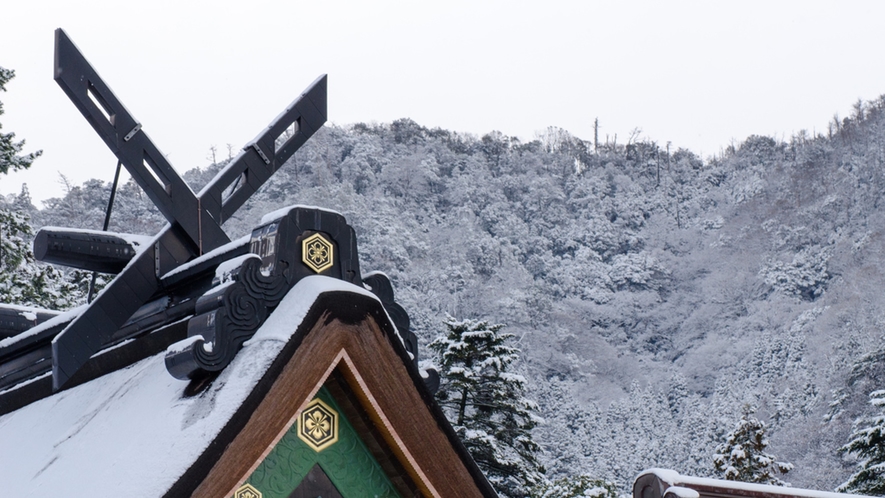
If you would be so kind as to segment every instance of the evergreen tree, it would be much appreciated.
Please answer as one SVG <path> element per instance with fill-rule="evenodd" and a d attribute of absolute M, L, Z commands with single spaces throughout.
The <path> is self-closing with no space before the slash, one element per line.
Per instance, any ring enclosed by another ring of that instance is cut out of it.
<path fill-rule="evenodd" d="M 553 482 L 547 482 L 536 487 L 531 494 L 532 498 L 578 498 L 582 497 L 597 498 L 615 498 L 619 497 L 616 485 L 608 481 L 600 479 L 594 479 L 585 475 L 581 475 L 573 478 L 565 478 L 559 479 Z"/>
<path fill-rule="evenodd" d="M 28 168 L 35 159 L 42 154 L 42 150 L 29 154 L 19 155 L 25 142 L 24 140 L 17 142 L 14 141 L 15 133 L 4 133 L 0 132 L 0 174 L 6 174 L 10 169 L 14 171 Z M 14 71 L 0 67 L 0 91 L 6 91 L 5 84 L 14 77 Z M 0 116 L 4 113 L 2 102 L 0 102 Z M 0 124 L 0 129 L 2 129 L 2 124 Z"/>
<path fill-rule="evenodd" d="M 766 429 L 765 424 L 754 417 L 755 408 L 745 404 L 743 414 L 736 428 L 728 435 L 725 443 L 719 445 L 714 456 L 714 465 L 716 470 L 720 472 L 725 479 L 729 480 L 765 484 L 771 484 L 784 486 L 788 484 L 776 477 L 775 473 L 785 474 L 793 468 L 793 464 L 776 461 L 776 457 L 765 452 L 768 441 L 765 435 Z"/>
<path fill-rule="evenodd" d="M 885 414 L 883 408 L 885 404 L 885 389 L 872 392 L 869 396 L 871 404 L 878 410 L 877 414 L 859 421 L 863 426 L 852 433 L 850 442 L 839 449 L 839 453 L 851 455 L 858 457 L 857 465 L 859 470 L 846 481 L 837 488 L 837 492 L 846 492 L 880 496 L 885 495 Z"/>
<path fill-rule="evenodd" d="M 53 266 L 37 263 L 31 250 L 31 243 L 33 232 L 28 215 L 23 207 L 21 199 L 28 196 L 24 186 L 22 193 L 10 202 L 0 199 L 0 303 L 13 304 L 53 309 L 68 309 L 85 300 L 85 292 L 80 289 L 82 280 L 88 277 L 86 272 L 73 271 L 67 276 Z"/>
<path fill-rule="evenodd" d="M 460 321 L 448 316 L 444 323 L 447 328 L 447 334 L 439 337 L 428 346 L 437 354 L 441 369 L 442 382 L 437 398 L 464 444 L 497 491 L 504 496 L 526 496 L 530 489 L 542 481 L 543 469 L 537 461 L 538 446 L 533 440 L 531 432 L 540 419 L 535 415 L 537 405 L 524 397 L 525 378 L 508 370 L 519 357 L 518 350 L 506 344 L 513 335 L 500 332 L 504 325 L 468 319 Z"/>
<path fill-rule="evenodd" d="M 68 279 L 58 270 L 51 266 L 37 264 L 31 251 L 31 243 L 33 233 L 28 212 L 32 207 L 27 187 L 23 186 L 21 194 L 17 196 L 10 196 L 10 200 L 0 198 L 0 303 L 14 304 L 59 309 L 71 308 L 82 295 L 77 289 L 77 280 L 81 275 L 75 272 Z M 41 152 L 20 155 L 24 141 L 14 142 L 14 133 L 5 134 L 0 133 L 0 174 L 28 168 Z M 15 76 L 13 71 L 0 67 L 0 91 L 5 91 L 5 84 Z M 0 115 L 4 114 L 0 101 Z"/>

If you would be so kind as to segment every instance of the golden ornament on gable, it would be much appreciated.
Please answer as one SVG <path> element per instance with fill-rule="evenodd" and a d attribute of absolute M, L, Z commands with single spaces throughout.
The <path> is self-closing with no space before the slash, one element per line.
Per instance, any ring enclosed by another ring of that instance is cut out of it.
<path fill-rule="evenodd" d="M 306 407 L 299 417 L 298 424 L 298 437 L 315 451 L 319 452 L 337 442 L 338 438 L 338 413 L 324 402 L 317 397 Z"/>
<path fill-rule="evenodd" d="M 236 490 L 234 494 L 234 498 L 262 498 L 262 493 L 251 485 L 247 483 L 242 486 Z"/>
<path fill-rule="evenodd" d="M 320 273 L 332 267 L 334 263 L 334 249 L 333 244 L 320 234 L 317 233 L 303 240 L 302 245 L 302 262 L 317 273 Z"/>

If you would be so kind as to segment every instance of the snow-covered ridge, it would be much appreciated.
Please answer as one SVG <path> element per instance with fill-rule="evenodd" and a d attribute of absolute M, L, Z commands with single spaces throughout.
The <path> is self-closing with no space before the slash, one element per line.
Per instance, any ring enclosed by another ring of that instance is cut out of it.
<path fill-rule="evenodd" d="M 61 312 L 37 307 L 2 303 L 3 308 L 8 309 L 19 311 L 23 313 L 52 313 L 57 314 Z"/>
<path fill-rule="evenodd" d="M 116 232 L 112 232 L 97 230 L 83 229 L 79 228 L 75 229 L 62 227 L 51 226 L 41 227 L 41 231 L 49 232 L 70 233 L 72 230 L 78 233 L 99 236 L 111 236 L 119 238 L 136 247 L 138 247 L 149 244 L 154 238 L 154 236 L 150 236 L 135 234 Z"/>
<path fill-rule="evenodd" d="M 273 341 L 288 342 L 295 330 L 292 324 L 300 324 L 309 309 L 320 295 L 324 293 L 340 291 L 349 292 L 365 296 L 379 302 L 378 297 L 366 290 L 350 283 L 334 278 L 316 275 L 303 278 L 288 292 L 286 296 L 251 339 L 244 343 L 244 347 L 263 341 Z"/>
<path fill-rule="evenodd" d="M 264 215 L 261 219 L 260 225 L 264 225 L 282 217 L 289 213 L 293 209 L 298 208 L 302 208 L 310 210 L 317 210 L 331 213 L 341 215 L 340 212 L 330 209 L 321 207 L 299 204 L 295 204 L 271 212 Z"/>
<path fill-rule="evenodd" d="M 785 486 L 768 485 L 680 475 L 677 471 L 669 469 L 653 468 L 643 472 L 637 477 L 636 481 L 645 476 L 654 476 L 664 483 L 668 485 L 662 497 L 672 490 L 676 491 L 687 488 L 696 491 L 700 488 L 701 492 L 716 489 L 733 491 L 737 494 L 747 496 L 788 497 L 817 498 L 836 498 L 861 497 L 865 495 L 848 494 L 797 488 Z M 682 495 L 677 493 L 680 498 L 689 498 Z"/>
<path fill-rule="evenodd" d="M 82 313 L 87 307 L 87 305 L 82 305 L 65 312 L 60 313 L 56 316 L 48 320 L 17 335 L 0 340 L 0 348 L 8 346 L 24 339 L 32 337 L 41 333 L 50 328 L 62 323 L 71 321 Z"/>
<path fill-rule="evenodd" d="M 223 282 L 230 278 L 229 274 L 240 267 L 246 259 L 255 258 L 259 258 L 259 256 L 253 253 L 247 253 L 247 254 L 239 256 L 223 262 L 216 268 L 215 274 L 215 278 Z"/>
<path fill-rule="evenodd" d="M 33 322 L 38 319 L 38 313 L 57 315 L 60 313 L 59 311 L 49 310 L 42 308 L 18 305 L 10 304 L 0 304 L 0 307 L 5 310 L 9 310 L 14 312 L 28 320 Z"/>

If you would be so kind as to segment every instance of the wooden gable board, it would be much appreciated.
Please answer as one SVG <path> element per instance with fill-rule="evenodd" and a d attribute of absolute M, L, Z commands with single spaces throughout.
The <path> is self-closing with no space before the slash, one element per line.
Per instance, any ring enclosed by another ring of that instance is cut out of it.
<path fill-rule="evenodd" d="M 205 497 L 232 496 L 294 422 L 300 412 L 337 370 L 354 393 L 397 460 L 425 496 L 497 496 L 474 463 L 424 386 L 420 374 L 414 367 L 380 303 L 364 296 L 343 292 L 324 293 L 318 298 L 292 338 L 251 394 L 221 433 L 167 495 Z"/>

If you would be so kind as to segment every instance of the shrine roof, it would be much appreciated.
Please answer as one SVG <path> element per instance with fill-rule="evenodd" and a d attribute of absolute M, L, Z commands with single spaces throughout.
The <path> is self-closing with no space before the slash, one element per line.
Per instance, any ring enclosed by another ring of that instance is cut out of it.
<path fill-rule="evenodd" d="M 129 366 L 39 400 L 0 417 L 0 478 L 6 492 L 16 496 L 67 496 L 82 495 L 105 496 L 161 496 L 178 480 L 216 437 L 253 390 L 295 332 L 320 295 L 332 292 L 355 294 L 377 301 L 376 297 L 366 290 L 338 279 L 316 276 L 303 279 L 288 293 L 278 308 L 243 347 L 231 364 L 203 392 L 189 397 L 185 393 L 188 382 L 175 379 L 166 372 L 163 353 L 148 357 Z M 71 488 L 74 480 L 84 489 Z"/>

